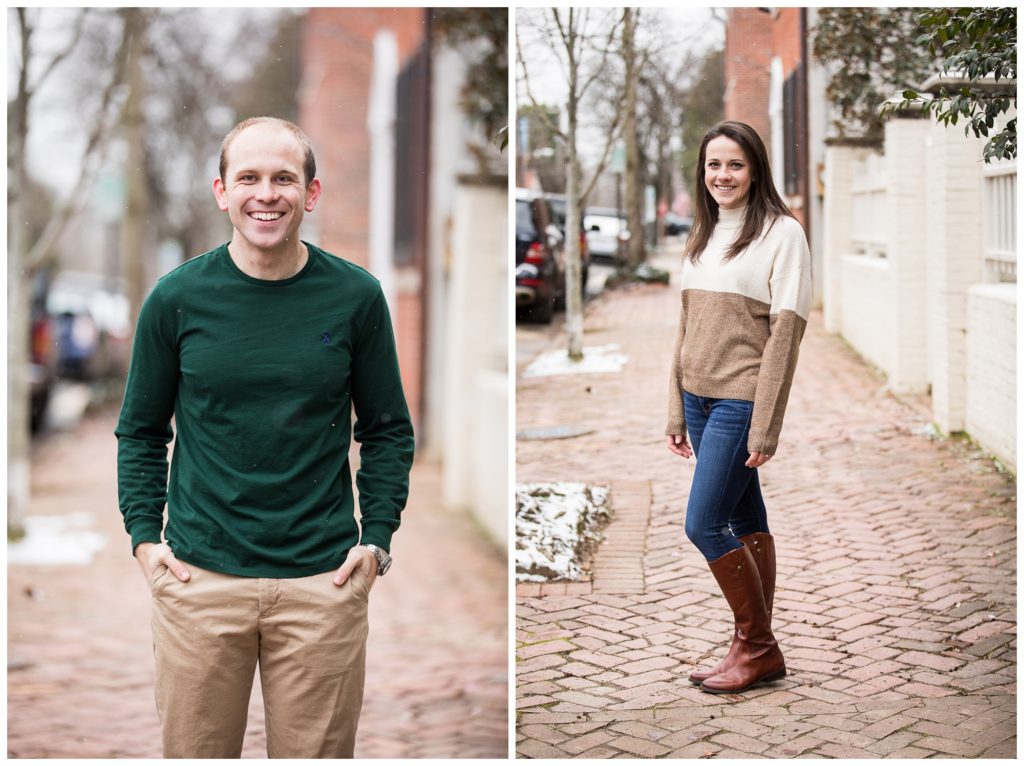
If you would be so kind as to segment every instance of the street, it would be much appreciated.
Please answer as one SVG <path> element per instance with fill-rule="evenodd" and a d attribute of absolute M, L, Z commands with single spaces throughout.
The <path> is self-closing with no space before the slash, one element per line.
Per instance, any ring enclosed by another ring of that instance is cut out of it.
<path fill-rule="evenodd" d="M 572 425 L 590 432 L 585 438 L 517 442 L 517 482 L 583 481 L 610 487 L 613 513 L 588 581 L 517 585 L 517 753 L 532 758 L 1014 757 L 1016 740 L 1015 482 L 965 440 L 936 438 L 921 400 L 891 396 L 880 377 L 836 337 L 823 333 L 820 311 L 812 314 L 803 344 L 777 456 L 759 471 L 779 560 L 774 629 L 787 661 L 788 677 L 740 695 L 708 695 L 686 682 L 689 671 L 723 655 L 732 629 L 731 616 L 700 553 L 684 538 L 683 523 L 693 463 L 668 453 L 665 443 L 667 376 L 678 317 L 680 248 L 660 251 L 656 265 L 673 271 L 672 287 L 645 286 L 606 293 L 587 307 L 585 346 L 617 344 L 629 360 L 622 372 L 517 379 L 517 431 Z M 564 333 L 531 347 L 539 353 L 565 346 Z"/>
<path fill-rule="evenodd" d="M 160 734 L 153 694 L 153 661 L 149 622 L 149 590 L 133 558 L 117 507 L 114 427 L 118 407 L 109 406 L 83 419 L 76 429 L 49 435 L 34 447 L 32 517 L 58 517 L 83 512 L 106 542 L 89 564 L 11 565 L 8 571 L 8 756 L 22 758 L 83 757 L 160 757 Z M 507 561 L 465 515 L 441 508 L 438 468 L 420 463 L 414 467 L 410 500 L 394 542 L 395 563 L 388 575 L 376 582 L 371 600 L 366 693 L 356 746 L 356 757 L 504 757 L 507 752 Z M 265 758 L 262 702 L 256 678 L 243 756 Z"/>

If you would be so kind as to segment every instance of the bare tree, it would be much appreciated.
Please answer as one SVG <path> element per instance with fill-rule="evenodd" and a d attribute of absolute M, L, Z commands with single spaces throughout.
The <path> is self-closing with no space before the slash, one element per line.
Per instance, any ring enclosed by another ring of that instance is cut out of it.
<path fill-rule="evenodd" d="M 519 14 L 520 34 L 516 35 L 517 55 L 521 79 L 528 99 L 535 107 L 544 104 L 535 97 L 531 87 L 529 58 L 524 53 L 521 31 L 530 30 L 559 62 L 568 91 L 563 110 L 567 124 L 565 129 L 553 124 L 545 126 L 554 136 L 565 144 L 568 170 L 566 181 L 567 212 L 566 225 L 567 238 L 566 319 L 569 358 L 576 362 L 583 358 L 583 301 L 582 268 L 578 236 L 582 209 L 599 176 L 607 164 L 620 129 L 623 110 L 622 93 L 605 93 L 606 102 L 614 105 L 614 122 L 606 136 L 598 165 L 587 182 L 583 179 L 577 141 L 580 118 L 580 103 L 590 89 L 601 77 L 613 56 L 620 51 L 619 31 L 623 21 L 620 11 L 605 12 L 597 19 L 600 9 L 571 8 L 565 9 L 551 8 L 543 9 L 542 19 L 521 9 Z M 545 120 L 545 110 L 537 109 L 538 116 Z"/>
<path fill-rule="evenodd" d="M 672 152 L 673 137 L 679 134 L 681 118 L 680 96 L 678 86 L 678 74 L 674 74 L 665 60 L 657 59 L 647 62 L 639 81 L 639 121 L 641 126 L 639 148 L 641 169 L 646 171 L 646 177 L 655 187 L 659 213 L 655 241 L 661 225 L 660 209 L 671 205 L 673 198 L 673 179 L 676 162 Z"/>
<path fill-rule="evenodd" d="M 643 201 L 644 175 L 640 160 L 640 151 L 638 130 L 637 105 L 639 82 L 640 56 L 636 41 L 636 28 L 641 9 L 628 7 L 623 9 L 623 27 L 621 53 L 624 62 L 625 78 L 623 133 L 626 152 L 625 183 L 625 195 L 628 229 L 631 235 L 626 246 L 627 256 L 625 260 L 628 268 L 634 269 L 646 259 L 643 214 Z"/>
<path fill-rule="evenodd" d="M 13 10 L 19 45 L 16 94 L 10 106 L 8 165 L 9 180 L 8 191 L 9 238 L 8 243 L 8 538 L 17 539 L 24 535 L 24 515 L 30 495 L 29 345 L 32 283 L 38 273 L 52 257 L 57 241 L 70 219 L 83 205 L 98 168 L 100 156 L 116 111 L 114 105 L 117 85 L 121 81 L 125 58 L 125 38 L 123 34 L 114 59 L 111 76 L 101 91 L 100 105 L 91 119 L 78 177 L 70 194 L 62 201 L 38 238 L 31 237 L 24 209 L 28 177 L 26 149 L 31 123 L 31 104 L 40 88 L 72 53 L 80 41 L 89 10 L 83 10 L 77 15 L 67 44 L 56 53 L 46 56 L 37 52 L 34 39 L 43 10 L 18 8 Z"/>

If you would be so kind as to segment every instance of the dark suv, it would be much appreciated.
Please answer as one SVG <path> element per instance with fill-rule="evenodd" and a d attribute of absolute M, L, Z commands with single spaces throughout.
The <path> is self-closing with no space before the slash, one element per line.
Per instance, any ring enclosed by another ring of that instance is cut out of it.
<path fill-rule="evenodd" d="M 556 303 L 564 302 L 565 276 L 564 237 L 556 222 L 548 200 L 541 194 L 525 189 L 516 189 L 516 308 L 525 316 L 542 323 L 550 323 Z"/>
<path fill-rule="evenodd" d="M 589 269 L 589 249 L 581 213 L 579 224 L 579 248 L 581 263 L 581 297 L 585 298 Z M 564 194 L 549 193 L 546 196 L 549 201 L 556 223 L 567 241 L 566 233 L 567 211 L 567 199 Z"/>

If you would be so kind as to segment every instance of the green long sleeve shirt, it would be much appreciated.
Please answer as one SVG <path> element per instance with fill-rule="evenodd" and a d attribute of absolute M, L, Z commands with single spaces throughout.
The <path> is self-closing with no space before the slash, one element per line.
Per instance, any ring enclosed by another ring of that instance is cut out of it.
<path fill-rule="evenodd" d="M 166 540 L 178 559 L 222 573 L 259 577 L 300 577 L 327 571 L 343 562 L 350 547 L 362 541 L 388 549 L 406 501 L 415 440 L 401 382 L 389 312 L 379 283 L 366 271 L 307 243 L 309 257 L 301 272 L 286 280 L 266 281 L 250 277 L 235 266 L 225 245 L 187 262 L 159 280 L 140 311 L 123 405 L 117 426 L 119 503 L 133 548 L 141 542 L 160 543 L 165 504 L 167 508 Z M 356 483 L 359 493 L 361 533 L 356 521 L 349 459 L 353 408 L 355 413 L 354 437 L 361 445 Z M 166 446 L 174 438 L 169 478 Z"/>

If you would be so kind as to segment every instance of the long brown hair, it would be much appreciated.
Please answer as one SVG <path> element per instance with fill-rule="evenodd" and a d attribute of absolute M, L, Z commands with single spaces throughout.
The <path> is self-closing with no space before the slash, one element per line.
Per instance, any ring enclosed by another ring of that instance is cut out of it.
<path fill-rule="evenodd" d="M 719 207 L 707 188 L 704 178 L 707 145 L 714 138 L 724 136 L 736 142 L 742 150 L 750 166 L 752 182 L 747 196 L 744 220 L 741 230 L 723 257 L 727 262 L 741 253 L 761 234 L 766 220 L 772 225 L 782 215 L 794 217 L 776 190 L 772 177 L 766 149 L 762 140 L 755 130 L 747 124 L 736 121 L 722 121 L 710 128 L 702 139 L 696 171 L 695 189 L 696 193 L 694 222 L 686 244 L 686 254 L 693 263 L 697 263 L 712 235 L 719 218 Z"/>

